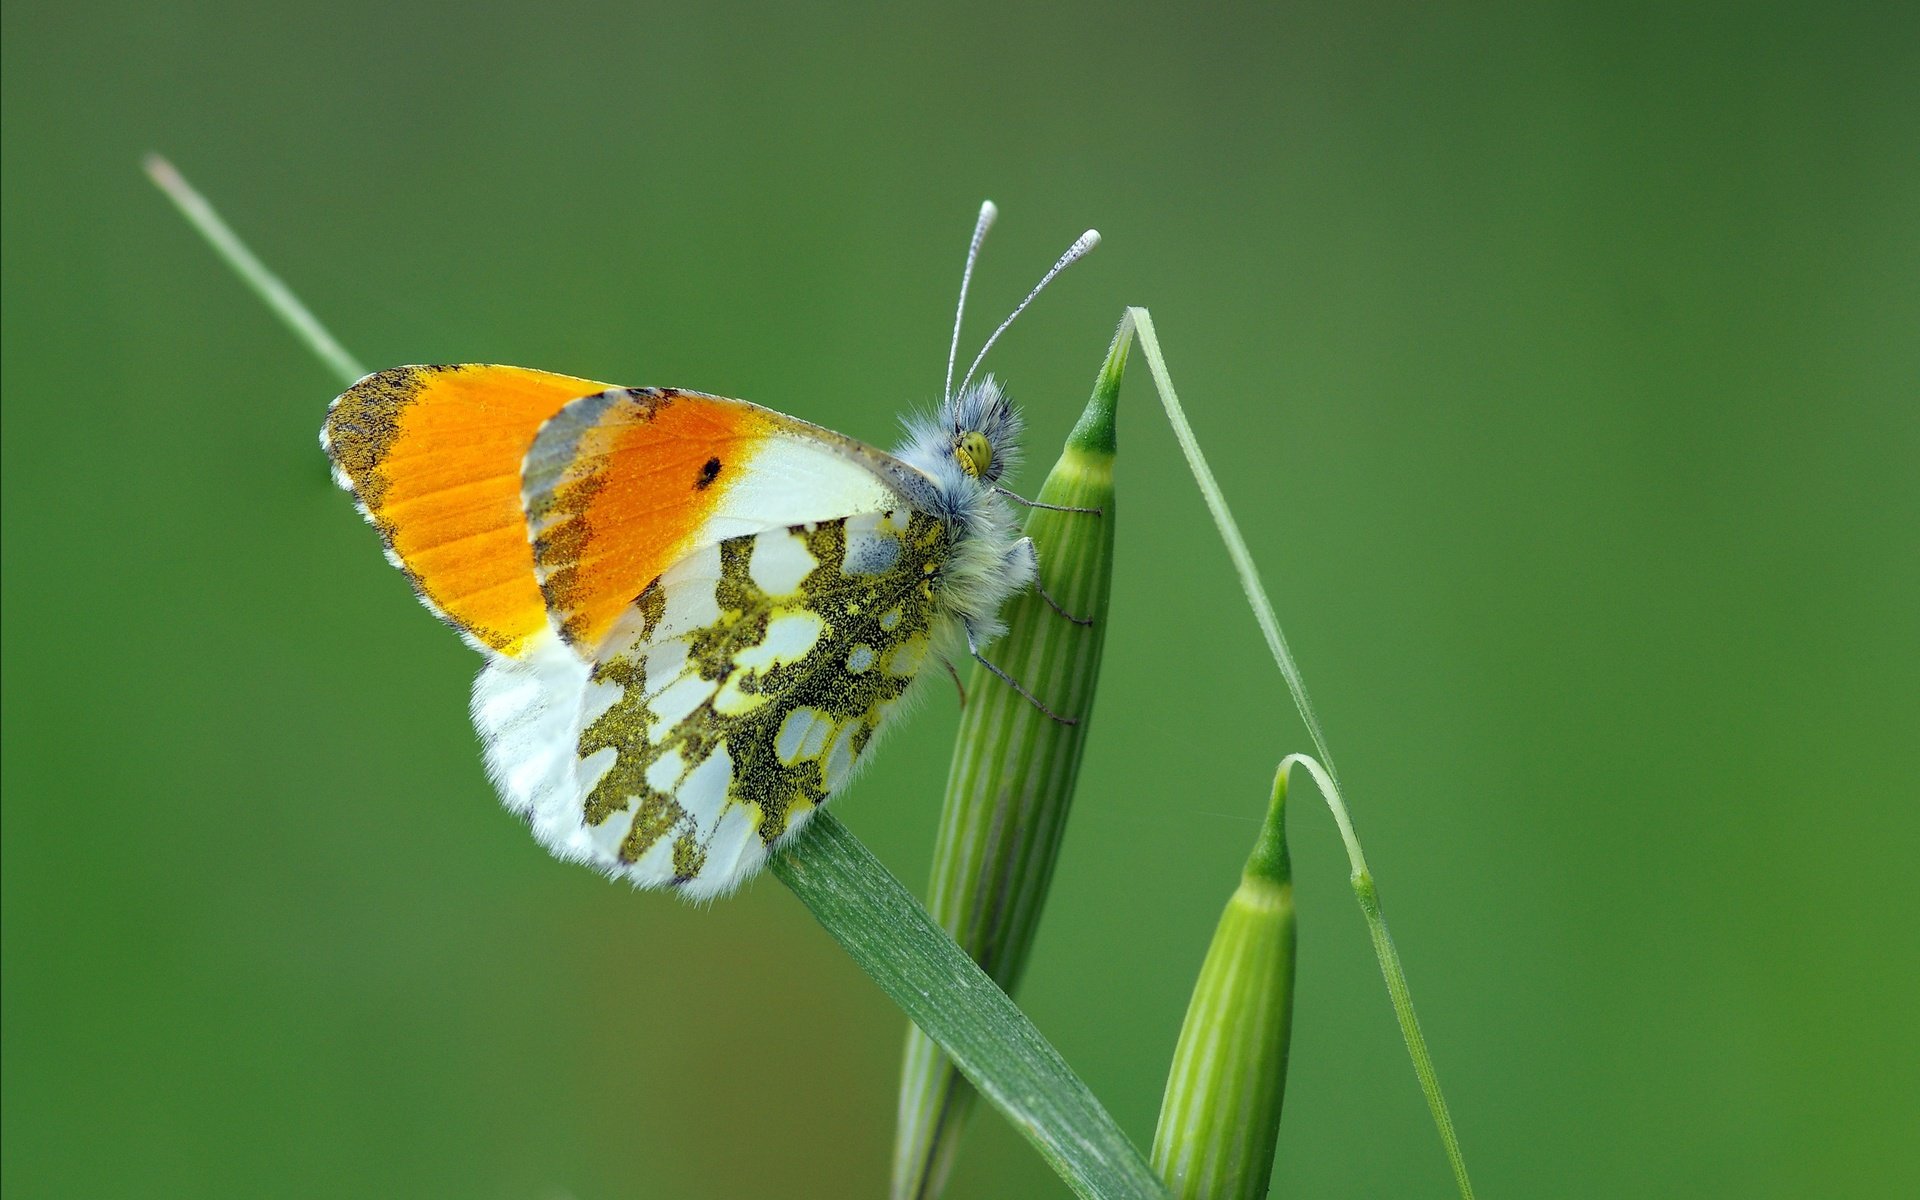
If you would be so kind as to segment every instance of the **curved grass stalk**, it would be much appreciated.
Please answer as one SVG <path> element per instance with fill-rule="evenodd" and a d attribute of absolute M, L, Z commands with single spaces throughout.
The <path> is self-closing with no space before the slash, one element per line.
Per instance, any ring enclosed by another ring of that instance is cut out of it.
<path fill-rule="evenodd" d="M 1329 773 L 1338 778 L 1326 737 L 1250 553 L 1176 395 L 1149 312 L 1138 306 L 1126 308 L 1123 329 L 1130 323 L 1137 330 L 1143 352 L 1174 433 L 1215 522 L 1258 623 L 1318 753 Z"/>
<path fill-rule="evenodd" d="M 1471 1200 L 1473 1193 L 1451 1117 L 1413 1007 L 1403 969 L 1380 910 L 1378 893 L 1338 787 L 1338 777 L 1325 736 L 1250 553 L 1185 415 L 1172 383 L 1149 313 L 1142 307 L 1128 307 L 1122 326 L 1133 325 L 1168 418 L 1229 554 L 1258 623 L 1319 754 L 1320 761 L 1298 754 L 1283 760 L 1282 771 L 1295 762 L 1308 768 L 1318 783 L 1338 825 L 1350 860 L 1353 888 L 1363 910 L 1395 1012 L 1413 1064 L 1463 1199 Z"/>
<path fill-rule="evenodd" d="M 1350 883 L 1361 908 L 1407 1049 L 1463 1199 L 1472 1200 L 1473 1192 L 1453 1122 L 1412 1001 L 1404 970 L 1384 919 L 1377 888 L 1335 780 L 1323 766 L 1310 756 L 1294 753 L 1283 759 L 1278 770 L 1285 777 L 1294 765 L 1304 766 L 1315 780 L 1339 830 L 1350 862 Z"/>

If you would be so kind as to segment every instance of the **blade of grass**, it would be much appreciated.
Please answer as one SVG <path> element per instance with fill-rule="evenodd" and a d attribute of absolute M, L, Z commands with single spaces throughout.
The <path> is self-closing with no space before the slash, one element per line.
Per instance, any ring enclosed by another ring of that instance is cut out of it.
<path fill-rule="evenodd" d="M 829 812 L 822 812 L 770 860 L 772 869 L 844 948 L 1035 1147 L 1081 1197 L 1164 1197 L 1166 1192 L 1139 1151 L 1029 1020 L 874 856 Z"/>
<path fill-rule="evenodd" d="M 146 157 L 143 165 L 150 178 L 243 281 L 319 359 L 350 386 L 368 374 L 367 370 L 339 343 L 292 291 L 257 258 L 211 206 L 164 157 L 154 154 Z"/>
<path fill-rule="evenodd" d="M 851 956 L 960 1067 L 965 1076 L 1026 1136 L 1075 1192 L 1088 1200 L 1165 1200 L 1166 1193 L 1141 1153 L 1035 1026 L 934 921 L 897 879 L 830 813 L 821 813 L 772 859 L 772 869 Z M 146 161 L 149 175 L 255 293 L 279 315 L 311 351 L 349 386 L 367 374 L 295 295 L 254 256 L 211 207 L 165 160 L 153 155 Z"/>
<path fill-rule="evenodd" d="M 1471 1200 L 1473 1193 L 1453 1123 L 1416 1016 L 1404 972 L 1380 912 L 1377 890 L 1338 789 L 1338 778 L 1322 728 L 1250 553 L 1185 415 L 1172 383 L 1150 315 L 1144 308 L 1128 307 L 1123 324 L 1131 321 L 1168 418 L 1229 554 L 1256 619 L 1322 760 L 1292 755 L 1282 765 L 1298 762 L 1314 774 L 1339 826 L 1350 860 L 1353 882 L 1407 1047 L 1462 1197 Z"/>
<path fill-rule="evenodd" d="M 1335 780 L 1315 759 L 1303 754 L 1292 754 L 1282 760 L 1279 771 L 1285 777 L 1294 765 L 1304 766 L 1314 778 L 1337 825 L 1350 861 L 1350 882 L 1363 913 L 1416 1074 L 1436 1124 L 1462 1197 L 1471 1200 L 1473 1193 L 1450 1114 L 1412 1002 L 1405 974 L 1385 921 L 1375 883 Z"/>
<path fill-rule="evenodd" d="M 1124 317 L 1138 332 L 1143 352 L 1177 440 L 1185 456 L 1229 554 L 1256 619 L 1319 754 L 1329 773 L 1338 778 L 1330 748 L 1297 666 L 1257 572 L 1253 559 L 1178 400 L 1147 309 L 1129 306 Z"/>

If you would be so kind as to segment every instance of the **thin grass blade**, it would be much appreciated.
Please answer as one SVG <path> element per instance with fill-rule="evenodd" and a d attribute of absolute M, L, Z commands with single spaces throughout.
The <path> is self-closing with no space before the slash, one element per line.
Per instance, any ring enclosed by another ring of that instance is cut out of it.
<path fill-rule="evenodd" d="M 1314 779 L 1336 823 L 1350 862 L 1350 883 L 1359 904 L 1421 1089 L 1427 1102 L 1463 1200 L 1472 1200 L 1473 1191 L 1450 1112 L 1411 998 L 1405 972 L 1387 926 L 1376 885 L 1335 778 L 1319 763 L 1308 755 L 1294 754 L 1283 759 L 1280 768 L 1282 783 L 1295 765 L 1304 767 Z"/>
<path fill-rule="evenodd" d="M 1353 886 L 1368 922 L 1369 930 L 1410 1057 L 1463 1199 L 1470 1200 L 1473 1194 L 1451 1116 L 1414 1010 L 1402 967 L 1379 910 L 1377 889 L 1368 870 L 1339 789 L 1339 780 L 1317 715 L 1246 544 L 1190 426 L 1174 388 L 1149 312 L 1142 308 L 1127 308 L 1122 327 L 1133 326 L 1167 415 L 1238 574 L 1252 610 L 1320 756 L 1320 762 L 1303 755 L 1290 756 L 1282 765 L 1300 763 L 1313 773 L 1334 814 L 1350 857 Z"/>
<path fill-rule="evenodd" d="M 1013 1002 L 956 944 L 917 901 L 830 812 L 822 812 L 770 861 L 774 873 L 795 893 L 833 937 L 1035 1147 L 1076 1194 L 1089 1199 L 1165 1198 L 1166 1192 L 1144 1158 L 1083 1083 Z"/>
<path fill-rule="evenodd" d="M 149 177 L 242 280 L 321 362 L 349 386 L 369 374 L 344 348 L 279 277 L 269 270 L 198 191 L 192 187 L 168 160 L 156 154 L 147 156 L 143 164 Z"/>

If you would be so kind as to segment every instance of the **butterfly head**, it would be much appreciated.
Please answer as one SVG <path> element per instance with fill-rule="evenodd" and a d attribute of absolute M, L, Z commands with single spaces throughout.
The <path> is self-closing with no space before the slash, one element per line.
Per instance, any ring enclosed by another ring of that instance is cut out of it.
<path fill-rule="evenodd" d="M 989 375 L 958 392 L 932 412 L 915 415 L 906 420 L 906 438 L 896 453 L 933 479 L 939 492 L 956 501 L 992 488 L 1019 462 L 1022 420 L 998 382 Z"/>
<path fill-rule="evenodd" d="M 959 393 L 943 405 L 937 423 L 948 454 L 964 474 L 987 485 L 995 484 L 1019 456 L 1021 419 L 1001 387 L 991 376 Z"/>
<path fill-rule="evenodd" d="M 990 375 L 974 378 L 995 342 L 1060 272 L 1099 245 L 1099 233 L 1090 229 L 1076 239 L 1004 321 L 988 336 L 955 390 L 953 381 L 969 283 L 986 233 L 998 213 L 991 201 L 983 204 L 967 251 L 940 406 L 932 416 L 908 418 L 906 439 L 897 454 L 929 477 L 933 488 L 932 503 L 944 518 L 968 524 L 992 520 L 993 505 L 981 503 L 984 497 L 1002 490 L 997 482 L 1018 463 L 1021 420 L 999 383 Z"/>
<path fill-rule="evenodd" d="M 1014 463 L 1019 449 L 1020 419 L 1000 387 L 989 374 L 976 385 L 973 377 L 997 339 L 1063 269 L 1099 245 L 1099 233 L 1088 229 L 1068 249 L 1004 321 L 988 337 L 955 391 L 952 384 L 968 287 L 986 233 L 997 216 L 997 207 L 989 200 L 983 203 L 969 246 L 960 289 L 940 409 L 930 427 L 913 421 L 909 430 L 913 457 L 924 471 L 932 460 L 942 468 L 957 467 L 961 478 L 991 489 Z"/>

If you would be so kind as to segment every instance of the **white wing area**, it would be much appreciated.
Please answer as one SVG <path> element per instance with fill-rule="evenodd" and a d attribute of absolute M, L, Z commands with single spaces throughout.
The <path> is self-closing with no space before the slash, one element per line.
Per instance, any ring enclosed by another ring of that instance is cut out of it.
<path fill-rule="evenodd" d="M 580 815 L 579 790 L 574 781 L 575 745 L 581 696 L 591 684 L 591 670 L 551 631 L 535 637 L 519 657 L 491 654 L 475 682 L 471 702 L 471 717 L 483 742 L 486 768 L 506 807 L 528 819 L 539 841 L 561 860 L 594 862 L 593 846 Z"/>
<path fill-rule="evenodd" d="M 791 437 L 765 438 L 748 452 L 714 509 L 688 541 L 689 547 L 709 546 L 730 538 L 755 534 L 773 528 L 846 517 L 901 507 L 910 502 L 899 484 L 910 479 L 903 465 L 891 477 L 880 474 L 875 465 L 882 461 L 880 454 L 849 439 L 831 441 Z"/>
<path fill-rule="evenodd" d="M 943 529 L 928 516 L 904 510 L 753 532 L 703 547 L 678 561 L 619 618 L 590 664 L 553 634 L 537 639 L 520 657 L 491 656 L 474 689 L 472 716 L 486 746 L 486 764 L 507 806 L 527 818 L 540 842 L 562 859 L 585 862 L 640 886 L 673 886 L 693 900 L 725 894 L 762 867 L 771 846 L 794 832 L 841 787 L 925 663 L 937 615 L 926 579 L 949 549 Z"/>
<path fill-rule="evenodd" d="M 589 823 L 585 816 L 589 792 L 615 762 L 618 753 L 610 747 L 582 760 L 578 751 L 579 736 L 589 712 L 603 712 L 620 696 L 619 688 L 592 680 L 591 669 L 554 637 L 517 659 L 493 656 L 475 681 L 472 705 L 474 723 L 484 742 L 487 770 L 507 808 L 526 819 L 539 842 L 561 860 L 584 863 L 641 887 L 665 887 L 677 882 L 672 860 L 673 839 L 664 836 L 636 861 L 623 861 L 619 846 L 630 830 L 630 820 Z M 732 771 L 730 758 L 723 745 L 683 781 L 666 779 L 663 769 L 654 781 L 671 789 L 695 826 L 710 830 L 710 865 L 681 886 L 691 900 L 724 895 L 758 870 L 766 855 L 741 809 L 723 828 L 726 789 Z"/>

